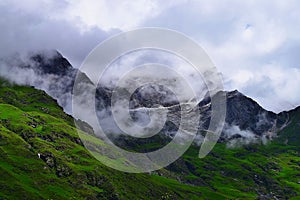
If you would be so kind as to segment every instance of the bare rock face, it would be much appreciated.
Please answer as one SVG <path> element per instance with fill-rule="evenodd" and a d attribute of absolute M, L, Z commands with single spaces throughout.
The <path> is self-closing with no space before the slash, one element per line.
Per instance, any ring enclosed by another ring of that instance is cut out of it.
<path fill-rule="evenodd" d="M 72 71 L 75 70 L 71 65 L 67 59 L 62 56 L 59 52 L 53 52 L 53 55 L 50 57 L 45 56 L 47 55 L 39 54 L 34 55 L 30 58 L 35 64 L 36 62 L 35 68 L 41 72 L 39 73 L 46 74 L 53 74 L 57 75 L 64 76 L 68 74 Z"/>
<path fill-rule="evenodd" d="M 236 90 L 229 92 L 224 92 L 227 97 L 226 117 L 225 121 L 227 125 L 232 126 L 238 126 L 242 130 L 248 130 L 252 132 L 256 135 L 260 136 L 264 133 L 272 129 L 276 125 L 277 117 L 275 113 L 268 111 L 264 109 L 256 102 L 250 98 Z M 205 119 L 209 119 L 210 112 L 211 108 L 210 101 L 209 97 L 199 103 L 200 109 L 205 117 Z M 209 121 L 206 120 L 205 127 L 207 127 Z"/>
<path fill-rule="evenodd" d="M 268 111 L 264 109 L 253 100 L 245 96 L 237 91 L 227 92 L 227 111 L 226 122 L 229 124 L 237 124 L 242 129 L 249 129 L 255 133 L 261 135 L 265 132 L 271 129 L 276 121 L 276 114 L 272 112 Z"/>

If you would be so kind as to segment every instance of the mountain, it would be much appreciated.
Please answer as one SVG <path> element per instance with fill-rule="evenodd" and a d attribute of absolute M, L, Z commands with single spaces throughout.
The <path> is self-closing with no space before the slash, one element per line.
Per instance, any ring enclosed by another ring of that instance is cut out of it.
<path fill-rule="evenodd" d="M 199 147 L 197 143 L 193 144 L 185 154 L 175 162 L 164 169 L 144 174 L 127 174 L 108 168 L 95 159 L 83 146 L 79 138 L 71 116 L 62 111 L 68 107 L 62 102 L 66 95 L 63 91 L 71 95 L 73 78 L 76 70 L 59 53 L 51 58 L 45 57 L 36 59 L 33 55 L 31 65 L 18 66 L 18 69 L 26 70 L 35 68 L 36 76 L 33 81 L 26 84 L 40 88 L 38 76 L 43 78 L 44 89 L 47 93 L 28 86 L 22 86 L 1 80 L 0 93 L 0 142 L 1 160 L 0 199 L 17 199 L 21 198 L 36 199 L 133 199 L 283 199 L 296 198 L 300 196 L 300 164 L 299 153 L 300 108 L 276 114 L 265 110 L 254 101 L 237 91 L 225 92 L 227 96 L 227 112 L 226 123 L 221 138 L 210 154 L 202 159 L 198 158 Z M 179 106 L 177 101 L 164 101 L 162 94 L 166 92 L 164 88 L 157 88 L 148 99 L 160 99 L 170 111 L 169 120 L 160 134 L 149 139 L 137 139 L 121 135 L 113 139 L 120 146 L 134 151 L 143 152 L 159 148 L 168 142 L 173 137 L 169 133 L 176 132 Z M 131 106 L 133 110 L 131 114 L 135 117 L 136 109 L 144 107 L 149 108 L 155 107 L 157 102 L 146 100 L 138 90 L 132 97 Z M 210 118 L 210 99 L 205 97 L 197 106 L 203 116 L 201 125 L 204 131 Z M 99 108 L 106 108 L 111 97 L 111 89 L 104 87 L 98 87 Z M 93 128 L 84 122 L 80 121 L 82 130 L 86 132 L 86 137 L 93 137 Z M 87 84 L 92 84 L 85 75 L 81 75 Z M 58 72 L 47 68 L 58 67 Z M 99 145 L 106 146 L 104 142 Z"/>
<path fill-rule="evenodd" d="M 30 55 L 29 62 L 16 66 L 17 70 L 23 69 L 30 69 L 31 74 L 23 73 L 32 81 L 26 84 L 46 91 L 49 95 L 58 100 L 58 102 L 64 109 L 68 113 L 72 113 L 72 101 L 71 97 L 73 92 L 73 87 L 76 75 L 81 78 L 81 82 L 86 85 L 83 90 L 90 87 L 95 87 L 86 75 L 77 69 L 73 68 L 69 62 L 59 52 L 55 51 L 50 53 L 42 53 Z M 237 91 L 223 92 L 227 97 L 227 108 L 225 128 L 222 135 L 221 140 L 230 140 L 235 139 L 242 140 L 248 136 L 258 140 L 262 138 L 272 138 L 276 133 L 277 128 L 284 124 L 286 119 L 282 115 L 278 115 L 264 109 L 254 101 Z M 148 85 L 139 89 L 133 94 L 130 102 L 131 114 L 134 119 L 138 122 L 141 115 L 138 108 L 153 108 L 158 109 L 156 105 L 161 105 L 165 107 L 161 109 L 168 109 L 169 112 L 167 124 L 163 131 L 170 135 L 178 129 L 180 118 L 180 108 L 179 103 L 174 96 L 174 94 L 165 87 L 154 85 Z M 99 120 L 107 119 L 102 123 L 104 127 L 108 117 L 110 121 L 114 121 L 111 115 L 111 100 L 112 90 L 109 86 L 98 84 L 96 94 L 96 105 L 97 111 L 105 110 L 108 111 L 104 113 L 97 112 Z M 199 102 L 198 106 L 201 116 L 201 124 L 199 124 L 199 135 L 201 130 L 206 130 L 209 126 L 211 111 L 210 98 L 208 97 Z M 121 132 L 116 124 L 109 124 L 115 132 Z M 239 134 L 240 130 L 247 131 L 248 134 L 243 135 Z"/>

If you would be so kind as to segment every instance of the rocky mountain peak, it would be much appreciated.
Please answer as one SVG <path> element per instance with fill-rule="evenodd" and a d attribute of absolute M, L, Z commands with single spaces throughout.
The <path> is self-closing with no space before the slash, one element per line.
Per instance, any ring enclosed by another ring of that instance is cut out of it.
<path fill-rule="evenodd" d="M 246 96 L 237 90 L 234 90 L 232 91 L 227 92 L 227 98 L 232 98 L 242 96 Z"/>
<path fill-rule="evenodd" d="M 69 71 L 73 69 L 73 68 L 69 62 L 66 58 L 62 56 L 62 54 L 57 51 L 51 51 L 50 53 L 48 52 L 46 53 L 44 52 L 32 55 L 30 58 L 30 60 L 34 62 L 34 65 L 39 72 L 43 74 L 49 74 L 62 75 L 66 75 Z"/>

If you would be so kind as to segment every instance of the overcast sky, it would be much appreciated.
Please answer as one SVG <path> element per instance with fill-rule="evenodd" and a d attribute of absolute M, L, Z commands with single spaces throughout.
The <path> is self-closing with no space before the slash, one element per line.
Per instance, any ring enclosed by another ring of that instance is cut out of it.
<path fill-rule="evenodd" d="M 4 57 L 12 53 L 44 49 L 58 49 L 77 68 L 88 53 L 100 42 L 116 33 L 142 27 L 160 27 L 169 28 L 179 31 L 196 40 L 206 51 L 223 75 L 226 89 L 230 90 L 237 89 L 259 102 L 264 108 L 278 112 L 300 105 L 300 11 L 300 2 L 296 0 L 248 1 L 214 0 L 205 1 L 181 0 L 164 1 L 154 0 L 139 0 L 135 1 L 127 0 L 59 0 L 55 1 L 47 0 L 0 0 L 0 56 Z"/>

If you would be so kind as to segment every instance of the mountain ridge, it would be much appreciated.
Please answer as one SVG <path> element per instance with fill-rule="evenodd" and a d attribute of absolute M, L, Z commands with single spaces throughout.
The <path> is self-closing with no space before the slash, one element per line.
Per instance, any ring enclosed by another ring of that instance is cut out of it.
<path fill-rule="evenodd" d="M 222 91 L 227 97 L 227 108 L 225 126 L 222 136 L 229 134 L 220 140 L 238 139 L 247 135 L 251 137 L 265 137 L 269 139 L 276 135 L 275 131 L 285 124 L 287 120 L 286 111 L 276 114 L 270 111 L 266 110 L 255 101 L 236 90 L 232 91 Z M 72 113 L 72 103 L 73 85 L 76 77 L 80 77 L 80 81 L 82 81 L 88 86 L 95 87 L 88 77 L 77 69 L 73 68 L 69 62 L 57 51 L 46 54 L 32 54 L 29 59 L 33 62 L 31 65 L 23 65 L 27 69 L 33 69 L 33 73 L 38 73 L 34 76 L 41 76 L 43 80 L 37 77 L 37 81 L 32 81 L 29 85 L 34 86 L 38 89 L 44 90 L 51 96 L 57 100 L 67 113 Z M 167 90 L 163 88 L 158 90 L 154 88 L 151 85 L 146 87 L 146 91 L 151 88 L 152 93 L 144 95 L 137 90 L 132 96 L 130 103 L 131 108 L 152 107 L 156 100 L 165 107 L 178 104 L 180 102 L 163 102 L 164 97 L 167 93 L 169 96 L 173 94 L 166 92 Z M 98 111 L 107 110 L 104 115 L 98 114 L 97 116 L 101 124 L 101 119 L 112 119 L 110 108 L 112 91 L 104 85 L 98 85 L 96 92 L 96 106 Z M 210 122 L 210 113 L 211 111 L 210 100 L 209 96 L 199 101 L 198 106 L 202 117 L 202 121 L 200 125 L 201 130 L 206 130 Z M 166 127 L 165 129 L 175 130 L 178 125 L 180 118 L 178 114 L 180 107 L 170 109 L 171 115 L 170 128 Z M 130 115 L 138 121 L 139 112 L 132 111 Z M 121 132 L 115 123 L 109 125 L 117 132 Z M 248 131 L 244 136 L 235 133 L 229 133 L 233 131 L 237 132 Z M 40 85 L 47 85 L 41 88 Z M 101 125 L 105 125 L 104 121 Z M 175 121 L 175 127 L 173 126 Z"/>

